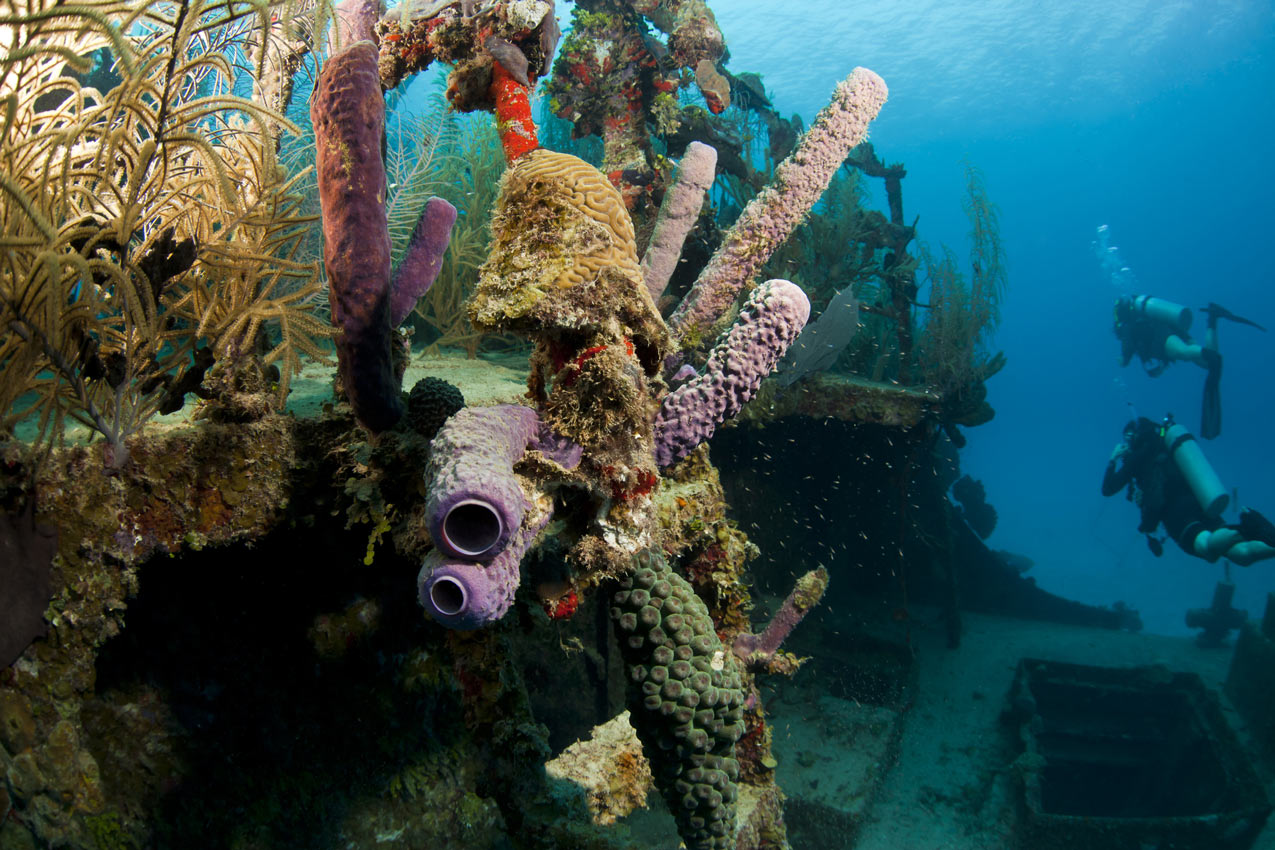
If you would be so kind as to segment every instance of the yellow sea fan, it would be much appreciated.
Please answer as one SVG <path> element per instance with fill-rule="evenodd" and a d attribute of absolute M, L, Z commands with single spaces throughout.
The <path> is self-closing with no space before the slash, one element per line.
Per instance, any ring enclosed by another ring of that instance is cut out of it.
<path fill-rule="evenodd" d="M 234 8 L 195 0 L 171 3 L 18 0 L 0 6 L 0 103 L 4 111 L 0 150 L 0 329 L 0 433 L 27 417 L 37 422 L 39 438 L 58 439 L 66 415 L 85 423 L 117 448 L 166 402 L 164 389 L 185 370 L 199 347 L 231 359 L 253 355 L 262 326 L 274 326 L 279 342 L 267 356 L 284 364 L 283 386 L 300 353 L 322 354 L 316 340 L 328 332 L 311 314 L 318 266 L 297 261 L 297 245 L 312 219 L 300 214 L 294 184 L 277 162 L 270 127 L 297 128 L 257 102 L 229 94 L 239 73 L 217 46 L 236 39 L 257 18 L 270 19 L 266 1 Z M 168 250 L 186 244 L 186 262 L 173 262 Z"/>

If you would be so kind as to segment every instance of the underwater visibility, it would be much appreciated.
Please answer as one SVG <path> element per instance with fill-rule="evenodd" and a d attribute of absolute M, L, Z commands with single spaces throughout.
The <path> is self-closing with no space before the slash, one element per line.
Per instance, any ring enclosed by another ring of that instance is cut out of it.
<path fill-rule="evenodd" d="M 1275 457 L 1269 245 L 1274 121 L 1275 11 L 1267 4 L 958 2 L 667 0 L 0 0 L 0 850 L 394 850 L 1271 850 L 1275 845 Z"/>

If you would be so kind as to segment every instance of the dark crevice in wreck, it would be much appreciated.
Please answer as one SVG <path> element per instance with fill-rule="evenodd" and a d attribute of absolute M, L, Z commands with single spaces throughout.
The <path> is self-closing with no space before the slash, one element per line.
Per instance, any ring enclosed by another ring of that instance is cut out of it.
<path fill-rule="evenodd" d="M 339 847 L 337 829 L 360 793 L 381 793 L 397 773 L 455 733 L 460 710 L 433 691 L 410 700 L 394 685 L 401 659 L 426 642 L 425 632 L 437 629 L 422 619 L 410 593 L 416 565 L 383 556 L 374 567 L 358 567 L 365 542 L 349 533 L 284 528 L 256 543 L 152 559 L 141 568 L 140 594 L 129 603 L 128 628 L 105 644 L 98 659 L 96 697 L 85 707 L 89 742 L 104 775 L 157 783 L 149 795 L 156 804 L 156 846 L 229 847 L 249 823 L 271 847 Z M 127 738 L 129 713 L 148 703 L 168 716 L 160 728 L 147 724 L 142 740 Z M 174 770 L 130 771 L 129 760 L 157 758 L 164 751 L 179 763 Z"/>

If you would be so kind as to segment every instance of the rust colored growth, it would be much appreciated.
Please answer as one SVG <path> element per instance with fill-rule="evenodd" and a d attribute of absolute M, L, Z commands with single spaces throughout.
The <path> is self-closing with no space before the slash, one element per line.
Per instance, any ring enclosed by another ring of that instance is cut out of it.
<path fill-rule="evenodd" d="M 272 415 L 256 423 L 226 425 L 207 422 L 130 442 L 132 462 L 122 471 L 110 476 L 91 462 L 89 449 L 77 448 L 55 453 L 44 467 L 37 488 L 50 516 L 55 518 L 63 535 L 80 542 L 73 548 L 63 547 L 63 557 L 74 552 L 76 563 L 88 563 L 105 555 L 133 565 L 158 552 L 177 552 L 192 534 L 212 544 L 261 535 L 272 523 L 288 497 L 288 471 L 294 454 L 294 435 L 289 418 Z"/>
<path fill-rule="evenodd" d="M 641 496 L 648 495 L 654 490 L 658 483 L 659 478 L 656 472 L 650 469 L 637 470 L 636 477 L 635 486 L 631 493 L 630 498 Z"/>
<path fill-rule="evenodd" d="M 632 469 L 608 465 L 602 469 L 612 499 L 617 502 L 626 503 L 653 493 L 659 482 L 659 475 L 652 469 Z"/>
<path fill-rule="evenodd" d="M 744 713 L 745 733 L 736 744 L 736 758 L 739 762 L 741 780 L 751 782 L 763 781 L 773 770 L 777 763 L 772 753 L 772 733 L 761 711 L 755 706 Z"/>
<path fill-rule="evenodd" d="M 643 435 L 649 434 L 652 404 L 649 376 L 658 366 L 659 359 L 649 356 L 654 347 L 647 345 L 640 356 L 629 354 L 622 338 L 596 333 L 582 339 L 553 338 L 541 343 L 533 360 L 533 380 L 529 384 L 546 422 L 558 433 L 618 467 L 653 466 L 652 460 L 643 454 Z M 596 321 L 600 329 L 616 323 L 604 311 L 608 304 L 602 300 L 594 318 L 584 317 L 586 321 Z M 550 363 L 563 365 L 550 372 Z M 623 307 L 622 299 L 615 300 Z"/>
<path fill-rule="evenodd" d="M 686 570 L 693 585 L 697 587 L 711 584 L 713 579 L 713 573 L 723 568 L 728 562 L 728 556 L 723 546 L 719 544 L 713 544 L 700 553 L 687 565 Z"/>
<path fill-rule="evenodd" d="M 606 350 L 607 345 L 597 345 L 586 349 L 571 361 L 569 370 L 557 380 L 561 386 L 568 387 L 573 386 L 589 358 Z"/>
<path fill-rule="evenodd" d="M 116 541 L 127 559 L 139 561 L 157 552 L 174 553 L 182 549 L 191 534 L 213 540 L 228 539 L 246 516 L 254 512 L 239 504 L 263 487 L 248 483 L 242 473 L 216 474 L 207 486 L 195 485 L 189 481 L 189 469 L 173 474 L 164 487 L 131 489 L 129 504 L 119 515 L 119 527 L 126 532 L 116 535 Z M 209 477 L 210 470 L 204 467 L 198 474 L 202 478 Z"/>
<path fill-rule="evenodd" d="M 546 612 L 550 618 L 556 620 L 569 618 L 578 611 L 579 599 L 577 592 L 573 589 L 569 589 L 564 595 L 555 600 L 544 602 Z"/>
<path fill-rule="evenodd" d="M 376 25 L 380 41 L 379 72 L 383 87 L 388 90 L 437 61 L 450 66 L 447 93 L 448 100 L 457 111 L 492 111 L 497 105 L 491 81 L 499 69 L 507 70 L 528 89 L 547 71 L 560 34 L 551 4 L 503 3 L 472 4 L 456 0 L 445 2 L 414 2 L 393 9 Z"/>
<path fill-rule="evenodd" d="M 726 49 L 725 40 L 712 12 L 703 0 L 667 0 L 661 4 L 663 14 L 657 13 L 652 15 L 653 22 L 669 34 L 669 48 L 675 62 L 682 67 L 690 68 L 705 60 L 715 63 L 723 58 Z"/>
<path fill-rule="evenodd" d="M 662 196 L 665 180 L 659 172 L 646 167 L 643 163 L 640 167 L 616 169 L 608 172 L 607 177 L 621 194 L 627 210 L 639 214 L 636 218 L 640 219 L 640 212 L 653 206 L 658 209 L 658 199 Z"/>
<path fill-rule="evenodd" d="M 555 383 L 562 386 L 570 387 L 574 384 L 587 363 L 595 356 L 607 351 L 610 346 L 606 344 L 597 344 L 586 348 L 573 355 L 573 348 L 558 341 L 551 341 L 548 348 Z M 636 358 L 636 350 L 631 340 L 627 336 L 622 340 L 628 358 Z"/>
<path fill-rule="evenodd" d="M 721 114 L 730 103 L 730 85 L 728 80 L 721 74 L 717 70 L 713 63 L 706 59 L 700 61 L 695 68 L 696 83 L 704 97 L 710 111 L 714 114 Z"/>
<path fill-rule="evenodd" d="M 380 49 L 378 59 L 378 75 L 384 88 L 389 89 L 394 88 L 407 77 L 426 70 L 435 59 L 433 40 L 435 31 L 445 22 L 445 18 L 439 17 L 413 22 L 404 28 L 400 19 L 395 17 L 379 23 Z"/>
<path fill-rule="evenodd" d="M 149 502 L 135 515 L 134 534 L 150 544 L 148 548 L 153 547 L 163 551 L 173 551 L 177 542 L 181 540 L 184 531 L 182 519 L 170 504 L 162 500 L 154 500 Z"/>
<path fill-rule="evenodd" d="M 573 358 L 565 356 L 555 370 L 555 386 L 570 387 L 574 385 L 590 359 L 607 350 L 609 346 L 602 344 L 586 348 Z"/>
<path fill-rule="evenodd" d="M 206 534 L 225 526 L 232 516 L 232 510 L 224 501 L 219 490 L 211 487 L 197 489 L 194 494 L 193 506 L 196 512 L 195 530 L 200 533 Z"/>
<path fill-rule="evenodd" d="M 524 155 L 538 148 L 537 131 L 531 112 L 527 85 L 514 78 L 500 63 L 494 63 L 492 69 L 491 97 L 495 105 L 497 128 L 506 157 L 506 161 L 511 164 Z"/>
<path fill-rule="evenodd" d="M 644 90 L 648 88 L 656 63 L 639 31 L 624 15 L 606 15 L 581 18 L 577 8 L 571 33 L 567 37 L 559 54 L 555 73 L 545 88 L 559 116 L 573 123 L 575 138 L 602 133 L 607 122 L 643 112 Z M 645 121 L 640 119 L 637 123 L 642 139 L 637 143 L 650 145 L 645 136 Z"/>
<path fill-rule="evenodd" d="M 586 360 L 593 355 L 606 350 L 608 346 L 604 345 L 599 345 L 588 348 L 575 358 L 575 365 L 577 369 L 581 368 Z"/>

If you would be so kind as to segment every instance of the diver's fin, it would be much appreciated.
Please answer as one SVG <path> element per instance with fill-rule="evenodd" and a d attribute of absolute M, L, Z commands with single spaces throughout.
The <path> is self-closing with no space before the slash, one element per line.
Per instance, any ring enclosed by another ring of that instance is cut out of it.
<path fill-rule="evenodd" d="M 1271 546 L 1275 546 L 1275 525 L 1257 511 L 1246 508 L 1240 513 L 1239 531 L 1246 540 L 1252 540 L 1261 542 Z"/>
<path fill-rule="evenodd" d="M 1215 351 L 1205 349 L 1208 371 L 1204 382 L 1200 434 L 1203 439 L 1213 439 L 1221 434 L 1222 416 L 1220 394 L 1220 381 L 1222 369 L 1222 356 Z"/>
<path fill-rule="evenodd" d="M 1209 322 L 1210 326 L 1214 325 L 1218 319 L 1225 319 L 1254 327 L 1264 332 L 1266 328 L 1256 322 L 1235 314 L 1215 302 L 1210 302 L 1207 306 L 1201 309 L 1209 316 Z"/>

